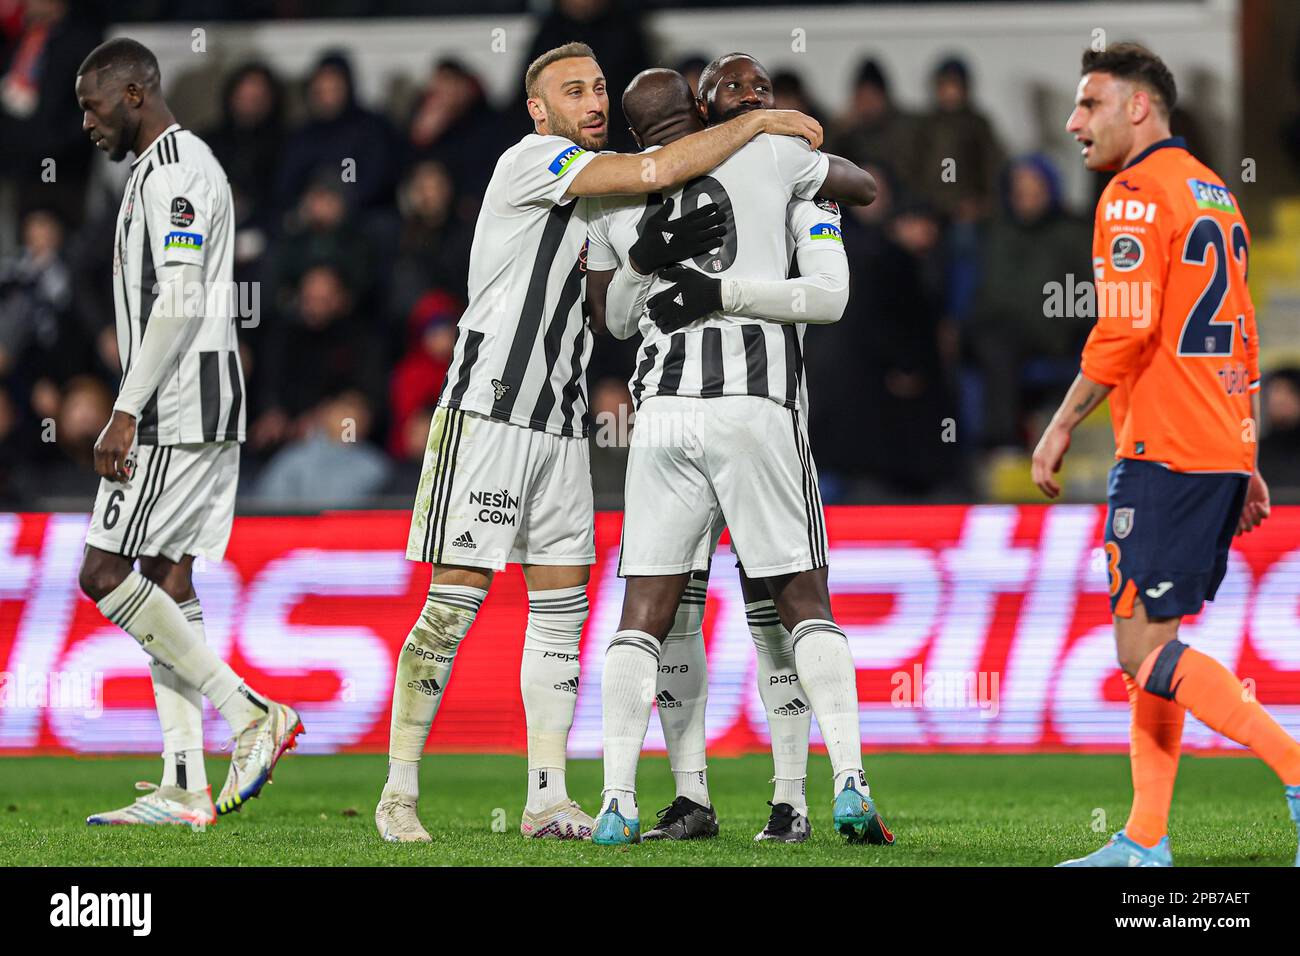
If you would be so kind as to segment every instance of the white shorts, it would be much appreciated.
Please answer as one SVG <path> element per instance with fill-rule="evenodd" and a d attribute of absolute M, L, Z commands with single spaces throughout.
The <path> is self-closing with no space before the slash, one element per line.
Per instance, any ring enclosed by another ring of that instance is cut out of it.
<path fill-rule="evenodd" d="M 438 407 L 434 414 L 414 507 L 406 555 L 410 560 L 502 570 L 508 563 L 551 565 L 589 565 L 595 562 L 593 497 L 588 446 L 585 438 L 559 436 L 457 409 Z"/>
<path fill-rule="evenodd" d="M 223 557 L 232 528 L 239 471 L 240 446 L 236 441 L 164 446 L 141 445 L 132 453 L 135 461 L 131 479 L 123 483 L 101 479 L 86 540 L 87 545 L 132 559 L 141 556 L 162 556 L 174 562 L 189 554 L 217 561 Z"/>
<path fill-rule="evenodd" d="M 624 525 L 619 573 L 624 576 L 661 575 L 706 570 L 717 540 L 716 529 L 720 520 L 729 528 L 734 550 L 748 576 L 759 578 L 819 568 L 827 564 L 827 540 L 816 471 L 800 414 L 769 399 L 755 396 L 723 396 L 704 399 L 656 395 L 644 401 L 637 413 L 626 472 Z"/>

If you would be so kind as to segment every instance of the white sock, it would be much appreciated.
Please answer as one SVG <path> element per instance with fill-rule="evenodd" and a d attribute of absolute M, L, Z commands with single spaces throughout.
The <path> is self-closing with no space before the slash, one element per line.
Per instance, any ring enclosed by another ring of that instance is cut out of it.
<path fill-rule="evenodd" d="M 830 758 L 838 792 L 848 774 L 862 775 L 860 730 L 855 667 L 846 637 L 833 621 L 810 619 L 798 623 L 791 632 L 798 676 L 816 716 Z"/>
<path fill-rule="evenodd" d="M 689 583 L 678 607 L 674 621 L 660 651 L 656 696 L 656 703 L 678 797 L 685 797 L 703 806 L 711 806 L 707 785 L 706 740 L 705 714 L 707 698 L 707 667 L 702 628 L 707 591 L 707 579 L 699 580 L 693 578 Z"/>
<path fill-rule="evenodd" d="M 418 762 L 408 761 L 390 757 L 388 776 L 381 796 L 400 795 L 418 797 L 419 792 L 418 777 Z"/>
<path fill-rule="evenodd" d="M 267 713 L 267 702 L 244 685 L 239 676 L 211 650 L 192 628 L 178 605 L 160 588 L 133 569 L 119 586 L 96 604 L 106 617 L 131 635 L 153 658 L 172 671 L 178 679 L 198 689 L 219 711 L 236 732 Z"/>
<path fill-rule="evenodd" d="M 602 813 L 613 799 L 618 799 L 621 813 L 628 817 L 639 816 L 635 798 L 636 770 L 654 700 L 660 645 L 650 634 L 635 629 L 617 632 L 607 649 L 602 684 L 603 735 L 604 745 L 604 779 Z"/>
<path fill-rule="evenodd" d="M 773 804 L 786 803 L 807 815 L 806 778 L 812 709 L 800 684 L 795 664 L 793 642 L 790 634 L 781 623 L 774 602 L 767 599 L 745 605 L 747 621 L 756 648 L 758 685 L 768 724 L 774 763 L 774 785 Z"/>
<path fill-rule="evenodd" d="M 479 588 L 455 585 L 432 585 L 424 605 L 399 654 L 396 670 L 390 726 L 390 785 L 393 764 L 404 762 L 413 766 L 418 765 L 433 721 L 446 688 L 458 648 L 473 622 L 487 592 Z M 403 779 L 403 786 L 414 786 L 414 775 Z M 392 792 L 386 784 L 385 794 Z M 404 793 L 417 791 L 399 790 Z"/>
<path fill-rule="evenodd" d="M 202 696 L 198 689 L 179 679 L 173 672 L 152 657 L 149 662 L 156 707 L 162 732 L 164 766 L 161 784 L 197 792 L 207 788 L 203 749 Z M 206 643 L 201 606 L 197 597 L 177 604 L 198 639 Z"/>
<path fill-rule="evenodd" d="M 520 675 L 521 690 L 527 724 L 529 776 L 526 810 L 538 812 L 568 800 L 565 775 L 568 735 L 573 721 L 579 681 L 579 652 L 582 629 L 589 611 L 585 586 L 529 591 L 529 610 Z"/>

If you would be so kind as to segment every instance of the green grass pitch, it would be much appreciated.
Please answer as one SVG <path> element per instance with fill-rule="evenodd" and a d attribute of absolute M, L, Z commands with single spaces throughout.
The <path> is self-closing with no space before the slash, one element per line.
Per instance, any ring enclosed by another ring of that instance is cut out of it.
<path fill-rule="evenodd" d="M 1126 818 L 1130 797 L 1127 759 L 1121 755 L 929 755 L 873 754 L 867 758 L 868 776 L 880 809 L 898 838 L 893 847 L 847 846 L 831 829 L 829 765 L 823 755 L 810 759 L 812 840 L 799 846 L 752 843 L 768 812 L 770 757 L 713 759 L 709 771 L 712 795 L 720 816 L 721 836 L 711 841 L 608 848 L 586 844 L 523 840 L 517 831 L 524 793 L 525 761 L 517 756 L 427 755 L 421 767 L 421 817 L 435 838 L 429 845 L 386 845 L 378 839 L 372 816 L 386 767 L 383 755 L 287 756 L 261 797 L 202 833 L 180 828 L 86 827 L 85 815 L 123 805 L 134 797 L 132 782 L 157 778 L 160 762 L 154 759 L 30 757 L 0 758 L 0 865 L 476 865 L 499 866 L 534 865 L 778 865 L 1045 866 L 1096 848 Z M 1297 837 L 1277 781 L 1266 767 L 1251 759 L 1183 757 L 1170 834 L 1178 865 L 1287 866 L 1294 862 Z M 673 795 L 665 759 L 645 758 L 640 773 L 643 830 Z M 591 811 L 599 799 L 601 764 L 583 760 L 569 764 L 569 790 Z M 206 770 L 217 788 L 225 777 L 226 760 L 209 756 Z M 1104 812 L 1104 833 L 1092 828 Z"/>

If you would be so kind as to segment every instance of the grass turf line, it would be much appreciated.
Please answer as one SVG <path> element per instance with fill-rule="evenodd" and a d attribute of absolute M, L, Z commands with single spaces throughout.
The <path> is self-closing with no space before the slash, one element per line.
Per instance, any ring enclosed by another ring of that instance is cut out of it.
<path fill-rule="evenodd" d="M 551 865 L 1044 866 L 1094 850 L 1125 821 L 1130 800 L 1129 766 L 1123 755 L 867 755 L 867 773 L 879 808 L 898 839 L 893 847 L 848 846 L 830 827 L 830 769 L 824 756 L 810 760 L 811 841 L 802 845 L 754 844 L 769 811 L 771 758 L 759 755 L 711 761 L 708 776 L 722 831 L 716 840 L 610 848 L 581 843 L 525 840 L 517 833 L 525 790 L 525 760 L 516 756 L 427 754 L 421 765 L 421 818 L 435 839 L 431 845 L 388 845 L 379 840 L 372 817 L 387 766 L 384 755 L 288 756 L 277 769 L 275 782 L 241 811 L 201 833 L 182 828 L 87 827 L 84 816 L 124 805 L 135 797 L 132 781 L 158 778 L 160 760 L 136 758 L 0 757 L 0 865 L 313 865 Z M 1268 768 L 1251 759 L 1183 757 L 1173 811 L 1171 833 L 1176 865 L 1287 866 L 1294 862 L 1296 837 L 1278 782 Z M 640 765 L 642 831 L 673 796 L 666 759 L 647 757 Z M 569 762 L 569 791 L 590 813 L 598 809 L 601 763 L 585 760 Z M 225 776 L 226 759 L 208 757 L 207 771 L 217 790 Z M 1105 814 L 1102 833 L 1092 827 Z"/>

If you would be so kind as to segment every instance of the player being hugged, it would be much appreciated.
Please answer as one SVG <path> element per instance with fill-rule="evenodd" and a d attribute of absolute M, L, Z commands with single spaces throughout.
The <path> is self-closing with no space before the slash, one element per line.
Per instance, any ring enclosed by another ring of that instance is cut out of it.
<path fill-rule="evenodd" d="M 581 197 L 658 192 L 675 187 L 717 165 L 760 132 L 784 133 L 821 141 L 820 125 L 802 114 L 783 110 L 748 116 L 686 138 L 646 161 L 642 156 L 597 153 L 607 143 L 608 95 L 593 51 L 583 43 L 570 43 L 542 54 L 526 70 L 527 106 L 536 131 L 502 153 L 485 193 L 471 250 L 466 311 L 460 320 L 453 358 L 434 417 L 413 511 L 407 557 L 434 565 L 426 602 L 398 657 L 391 719 L 388 778 L 375 812 L 382 838 L 393 842 L 430 840 L 417 815 L 418 763 L 457 654 L 496 573 L 510 562 L 521 563 L 530 598 L 520 677 L 528 740 L 528 792 L 520 831 L 527 837 L 587 839 L 594 823 L 566 793 L 567 740 L 576 704 L 581 631 L 587 615 L 586 586 L 595 557 L 593 504 L 587 438 L 586 368 L 592 340 L 582 306 L 589 206 Z M 706 213 L 670 229 L 690 256 L 713 246 L 718 216 Z"/>
<path fill-rule="evenodd" d="M 1257 466 L 1259 348 L 1253 308 L 1246 283 L 1249 234 L 1234 197 L 1217 175 L 1191 155 L 1168 126 L 1177 91 L 1170 71 L 1153 52 L 1127 42 L 1084 54 L 1075 106 L 1066 127 L 1081 144 L 1087 169 L 1117 171 L 1098 202 L 1093 247 L 1099 316 L 1083 350 L 1080 373 L 1041 439 L 1033 456 L 1033 481 L 1051 499 L 1061 492 L 1055 479 L 1075 426 L 1109 396 L 1118 459 L 1110 473 L 1105 541 L 1117 651 L 1131 706 L 1131 755 L 1134 801 L 1126 826 L 1098 851 L 1063 866 L 1171 866 L 1167 826 L 1186 710 L 1212 729 L 1248 747 L 1280 776 L 1292 818 L 1300 825 L 1300 744 L 1293 740 L 1222 664 L 1177 639 L 1180 621 L 1212 600 L 1225 574 L 1232 537 L 1256 528 L 1269 514 L 1269 492 Z"/>
<path fill-rule="evenodd" d="M 113 253 L 115 315 L 123 377 L 110 421 L 95 442 L 95 469 L 101 477 L 80 574 L 80 586 L 111 621 L 126 631 L 147 651 L 164 743 L 163 783 L 125 808 L 88 817 L 90 824 L 208 824 L 259 793 L 284 753 L 303 730 L 296 711 L 255 692 L 206 645 L 200 605 L 191 580 L 194 556 L 221 560 L 232 528 L 245 409 L 232 291 L 234 212 L 227 176 L 205 143 L 176 122 L 161 94 L 158 60 L 136 41 L 120 37 L 95 48 L 79 68 L 75 87 L 86 133 L 115 163 L 135 154 L 117 221 Z M 236 745 L 226 781 L 214 808 L 203 762 L 202 696 L 229 722 Z"/>
<path fill-rule="evenodd" d="M 778 784 L 771 820 L 757 838 L 799 842 L 809 833 L 804 788 L 809 708 L 817 716 L 831 760 L 836 794 L 832 812 L 835 829 L 855 842 L 891 843 L 894 839 L 877 812 L 863 772 L 855 671 L 850 647 L 830 612 L 825 529 L 815 467 L 804 428 L 803 326 L 839 321 L 847 301 L 848 272 L 834 203 L 812 202 L 830 184 L 831 159 L 795 137 L 761 137 L 679 191 L 644 203 L 604 203 L 604 215 L 593 221 L 589 264 L 609 275 L 605 323 L 615 336 L 643 335 L 631 388 L 638 415 L 628 460 L 619 573 L 627 579 L 619 628 L 608 643 L 602 685 L 605 786 L 593 842 L 611 845 L 641 842 L 636 772 L 653 701 L 646 688 L 673 682 L 691 702 L 695 722 L 663 717 L 678 794 L 646 839 L 705 839 L 718 831 L 704 779 L 703 649 L 689 611 L 703 599 L 703 576 L 725 521 L 746 574 L 746 607 L 764 671 L 795 692 L 769 709 Z M 637 139 L 653 157 L 705 124 L 761 114 L 770 102 L 770 83 L 760 65 L 746 54 L 729 54 L 710 63 L 701 74 L 698 105 L 679 73 L 647 69 L 629 85 L 622 102 Z M 681 257 L 658 234 L 675 205 L 694 216 L 705 196 L 725 211 L 724 233 L 707 254 Z M 842 161 L 834 190 L 870 202 L 876 187 L 868 174 Z M 798 257 L 803 277 L 789 279 L 791 224 L 810 237 Z M 673 671 L 684 661 L 687 681 L 664 681 L 665 654 Z M 659 689 L 660 714 L 682 701 Z M 772 719 L 778 709 L 798 713 L 791 723 Z M 824 247 L 826 256 L 808 255 L 810 245 Z"/>

